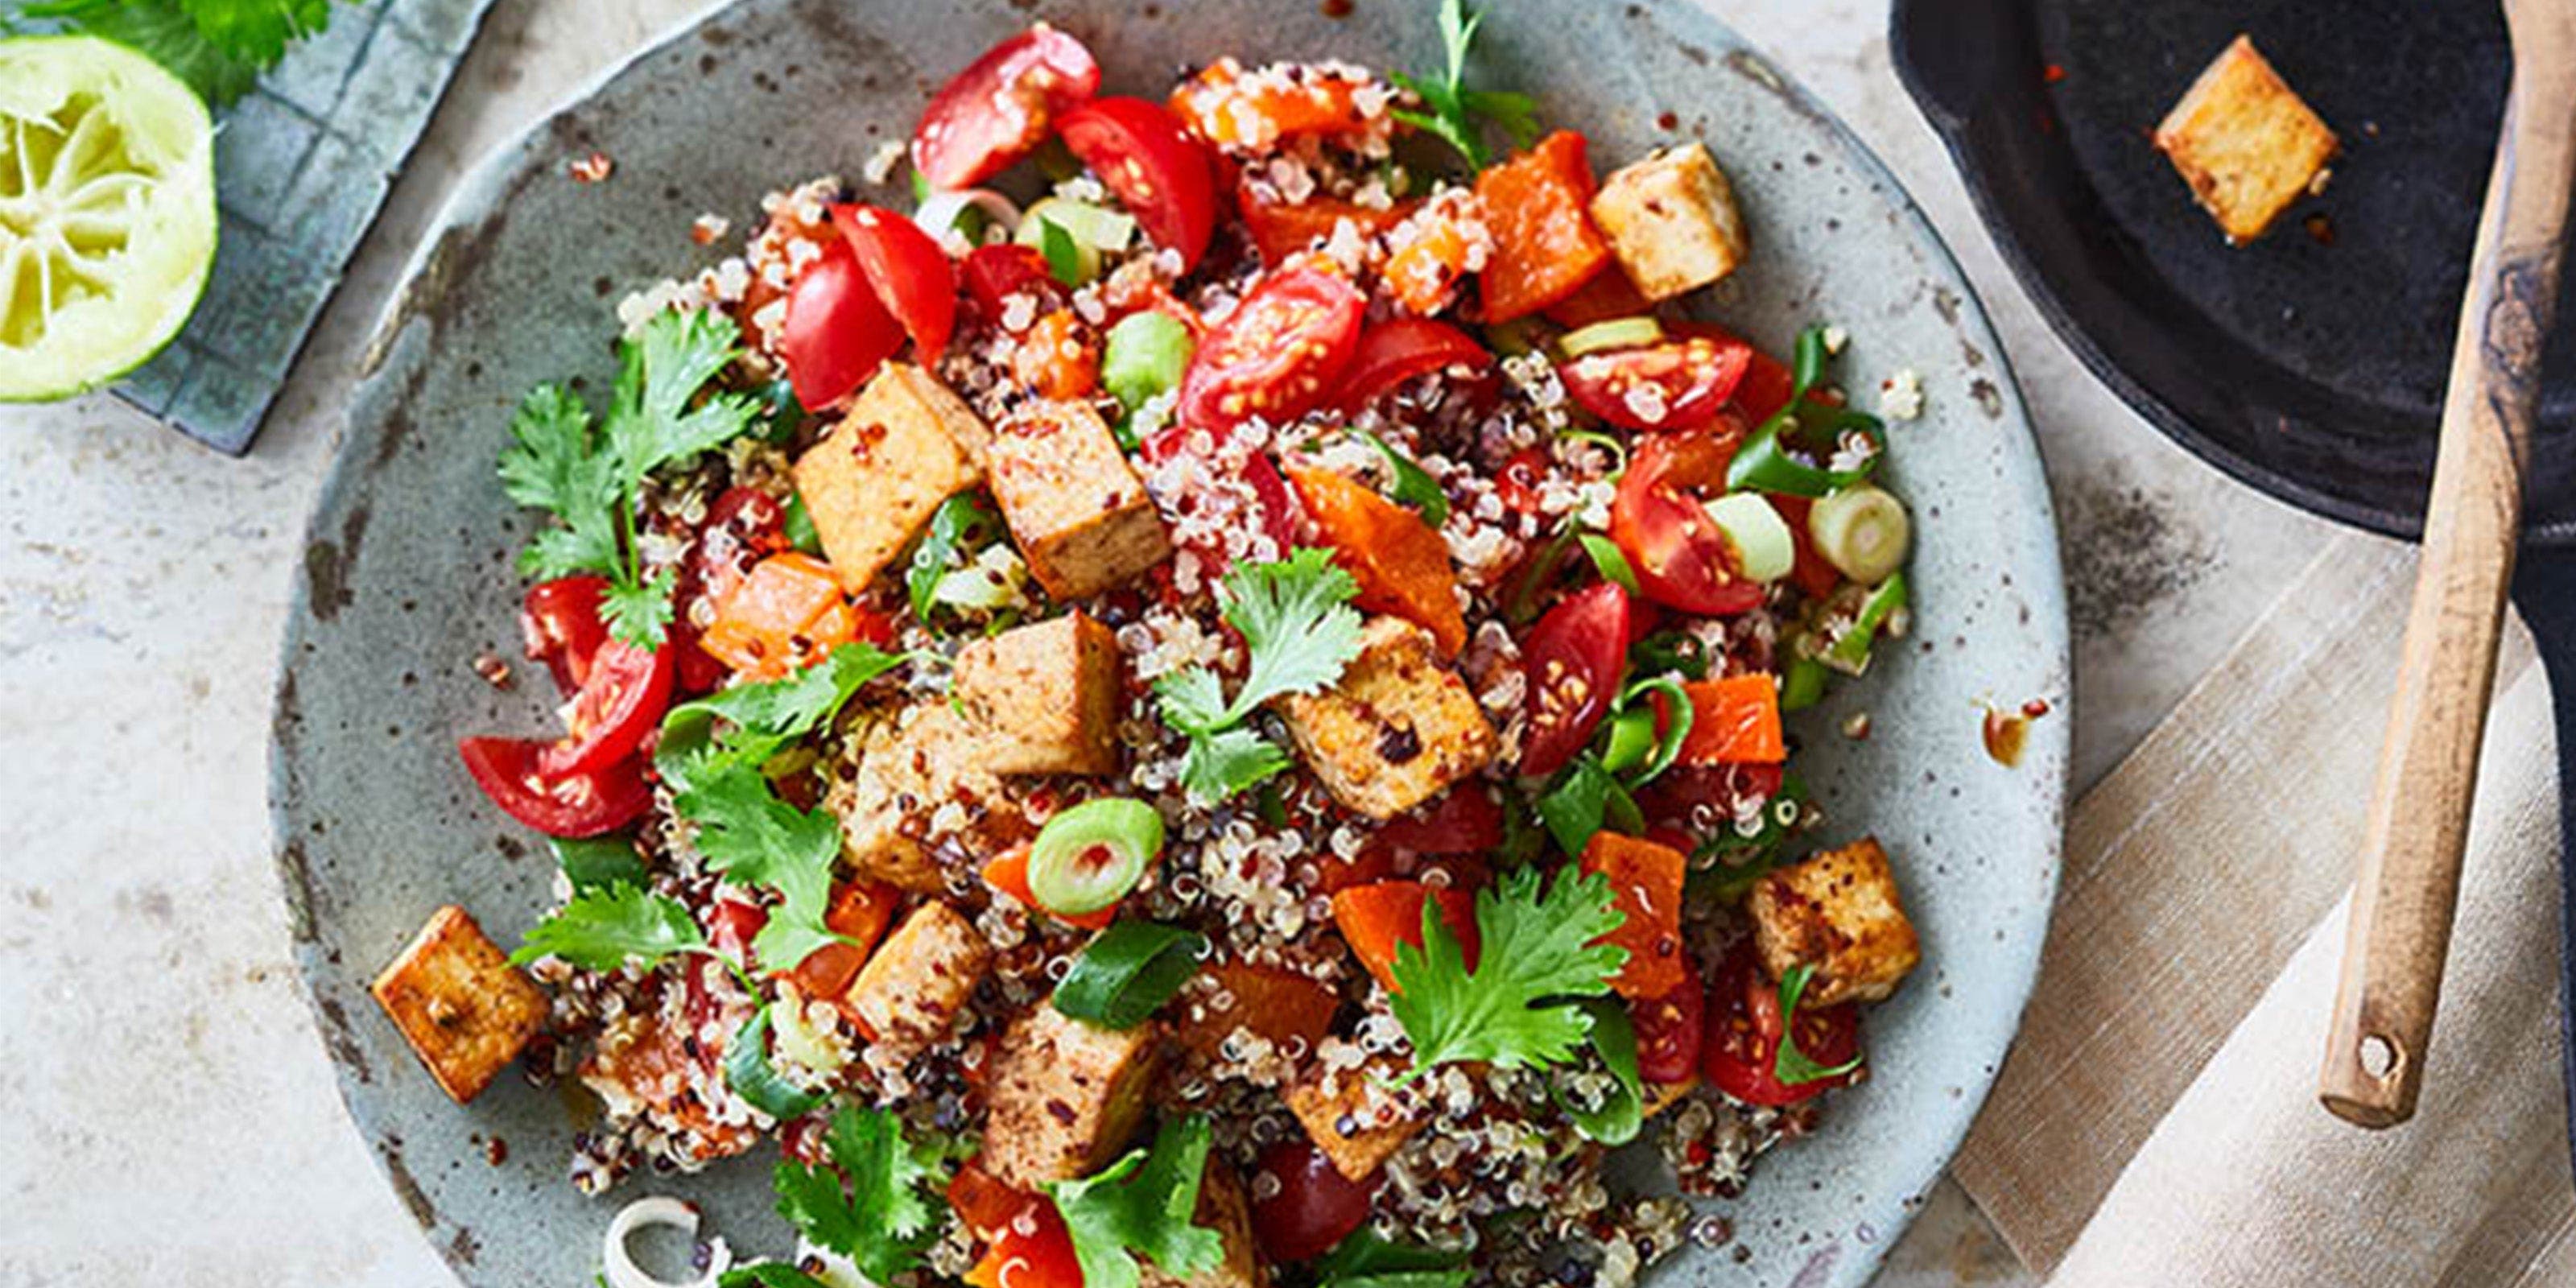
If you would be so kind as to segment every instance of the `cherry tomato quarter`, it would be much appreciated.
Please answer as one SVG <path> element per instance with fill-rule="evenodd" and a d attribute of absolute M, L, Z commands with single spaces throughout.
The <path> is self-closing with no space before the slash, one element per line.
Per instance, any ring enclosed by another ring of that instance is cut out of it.
<path fill-rule="evenodd" d="M 845 239 L 828 243 L 822 255 L 801 269 L 790 291 L 786 318 L 777 344 L 798 402 L 809 412 L 830 406 L 853 394 L 904 341 L 905 330 L 880 303 Z"/>
<path fill-rule="evenodd" d="M 1701 491 L 1722 489 L 1735 441 L 1732 434 L 1698 430 L 1643 437 L 1638 443 L 1611 505 L 1610 535 L 1628 561 L 1644 595 L 1659 604 L 1688 613 L 1715 615 L 1742 613 L 1764 602 L 1766 588 L 1741 576 L 1734 548 L 1701 502 Z"/>
<path fill-rule="evenodd" d="M 1068 147 L 1114 192 L 1156 245 L 1179 254 L 1184 272 L 1196 266 L 1214 231 L 1218 210 L 1217 191 L 1205 151 L 1167 108 L 1141 98 L 1099 99 L 1063 116 L 1060 131 Z"/>
<path fill-rule="evenodd" d="M 1522 649 L 1526 683 L 1527 732 L 1518 773 L 1527 779 L 1553 775 L 1585 747 L 1617 696 L 1630 633 L 1631 602 L 1626 591 L 1616 583 L 1601 582 L 1570 595 L 1549 610 L 1533 628 Z"/>
<path fill-rule="evenodd" d="M 1652 431 L 1692 427 L 1707 423 L 1736 391 L 1749 366 L 1752 351 L 1748 345 L 1696 335 L 1633 348 L 1587 354 L 1562 364 L 1558 370 L 1569 396 L 1601 419 L 1631 430 Z"/>
<path fill-rule="evenodd" d="M 630 758 L 596 772 L 558 776 L 545 773 L 538 762 L 550 742 L 494 737 L 471 737 L 459 741 L 459 753 L 472 777 L 498 807 L 522 824 L 553 837 L 578 838 L 600 835 L 618 829 L 640 816 L 651 802 L 651 790 L 642 777 L 640 761 Z"/>
<path fill-rule="evenodd" d="M 1234 311 L 1212 327 L 1186 369 L 1178 405 L 1181 424 L 1224 432 L 1256 415 L 1282 423 L 1316 406 L 1348 368 L 1357 344 L 1366 299 L 1340 274 L 1302 262 L 1276 270 L 1262 278 Z"/>
<path fill-rule="evenodd" d="M 994 46 L 954 77 L 933 97 L 917 125 L 910 149 L 915 167 L 934 189 L 951 190 L 972 186 L 1017 162 L 1045 140 L 1056 118 L 1090 99 L 1097 90 L 1101 73 L 1091 53 L 1077 39 L 1042 22 Z"/>
<path fill-rule="evenodd" d="M 599 576 L 579 575 L 537 583 L 529 588 L 522 602 L 521 625 L 526 659 L 546 665 L 560 692 L 569 695 L 578 691 L 587 678 L 596 652 L 608 636 L 598 610 L 608 583 Z"/>
<path fill-rule="evenodd" d="M 942 247 L 908 217 L 873 206 L 842 205 L 833 207 L 831 217 L 853 251 L 862 272 L 885 310 L 898 321 L 913 342 L 921 365 L 934 367 L 952 334 L 958 286 L 957 274 Z"/>

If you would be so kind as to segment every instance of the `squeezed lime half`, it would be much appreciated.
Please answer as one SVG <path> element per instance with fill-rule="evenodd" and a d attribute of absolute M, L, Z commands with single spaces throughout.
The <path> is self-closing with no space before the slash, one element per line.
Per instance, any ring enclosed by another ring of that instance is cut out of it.
<path fill-rule="evenodd" d="M 76 395 L 132 370 L 163 348 L 180 330 L 203 292 L 217 243 L 212 121 L 202 100 L 181 81 L 145 56 L 122 45 L 91 37 L 45 36 L 0 40 L 0 401 L 39 401 Z"/>

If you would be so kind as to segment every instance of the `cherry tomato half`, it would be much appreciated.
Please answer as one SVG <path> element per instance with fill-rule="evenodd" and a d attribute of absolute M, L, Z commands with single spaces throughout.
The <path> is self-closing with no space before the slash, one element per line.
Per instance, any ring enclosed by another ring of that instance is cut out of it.
<path fill-rule="evenodd" d="M 1312 408 L 1345 372 L 1356 346 L 1366 301 L 1362 294 L 1340 274 L 1309 265 L 1292 265 L 1266 275 L 1224 320 L 1215 325 L 1195 352 L 1185 374 L 1178 405 L 1181 424 L 1224 432 L 1254 415 L 1282 423 Z"/>
<path fill-rule="evenodd" d="M 458 751 L 476 782 L 500 809 L 521 823 L 550 836 L 573 838 L 595 836 L 620 828 L 642 814 L 651 801 L 651 791 L 642 776 L 640 762 L 631 758 L 596 772 L 559 776 L 544 773 L 538 762 L 550 742 L 494 737 L 476 737 L 459 740 Z"/>
<path fill-rule="evenodd" d="M 1560 365 L 1559 372 L 1569 396 L 1601 419 L 1632 430 L 1649 431 L 1691 427 L 1706 423 L 1735 392 L 1749 367 L 1752 350 L 1742 342 L 1725 342 L 1706 336 L 1689 336 L 1638 347 L 1586 354 Z"/>
<path fill-rule="evenodd" d="M 1011 296 L 1028 295 L 1033 301 L 1032 320 L 1065 304 L 1064 290 L 1053 278 L 1040 250 L 1012 243 L 979 246 L 968 255 L 962 273 L 964 285 L 986 319 L 998 326 Z"/>
<path fill-rule="evenodd" d="M 1120 200 L 1157 246 L 1179 253 L 1184 273 L 1197 265 L 1213 233 L 1217 217 L 1217 192 L 1205 151 L 1167 108 L 1141 98 L 1099 98 L 1063 116 L 1059 130 L 1066 144 Z"/>
<path fill-rule="evenodd" d="M 963 189 L 997 174 L 1043 143 L 1056 117 L 1090 99 L 1098 87 L 1101 72 L 1089 51 L 1075 38 L 1041 22 L 993 47 L 950 80 L 930 101 L 918 123 L 910 148 L 914 165 L 935 190 Z"/>
<path fill-rule="evenodd" d="M 1782 1033 L 1778 987 L 1759 970 L 1748 944 L 1739 944 L 1719 969 L 1708 994 L 1701 1071 L 1718 1089 L 1744 1103 L 1765 1106 L 1791 1105 L 1853 1081 L 1859 1071 L 1793 1085 L 1778 1081 L 1775 1064 Z M 1857 1007 L 1845 1004 L 1832 1007 L 1800 1007 L 1794 1018 L 1798 1051 L 1821 1066 L 1836 1067 L 1858 1057 L 1860 1046 Z"/>
<path fill-rule="evenodd" d="M 798 402 L 808 411 L 822 409 L 852 394 L 902 344 L 906 332 L 883 306 L 867 280 L 847 239 L 828 242 L 822 255 L 801 269 L 790 291 L 786 318 L 777 343 Z"/>
<path fill-rule="evenodd" d="M 1364 1182 L 1346 1178 L 1331 1160 L 1301 1135 L 1273 1146 L 1257 1160 L 1250 1217 L 1253 1232 L 1264 1253 L 1274 1262 L 1302 1262 L 1324 1255 L 1367 1220 L 1381 1174 L 1373 1172 Z M 1275 1189 L 1258 1181 L 1263 1174 L 1278 1182 Z"/>
<path fill-rule="evenodd" d="M 1628 1004 L 1637 1043 L 1639 1075 L 1648 1082 L 1669 1084 L 1689 1080 L 1702 1052 L 1706 994 L 1706 986 L 1685 951 L 1683 980 L 1670 991 L 1660 997 L 1631 999 Z"/>
<path fill-rule="evenodd" d="M 520 618 L 526 659 L 546 664 L 560 692 L 568 695 L 579 690 L 588 676 L 595 653 L 608 636 L 599 614 L 600 602 L 608 584 L 602 577 L 584 575 L 560 578 L 532 585 L 525 594 Z"/>
<path fill-rule="evenodd" d="M 1492 370 L 1493 356 L 1466 333 L 1446 323 L 1424 318 L 1398 318 L 1363 329 L 1332 401 L 1337 408 L 1354 411 L 1430 372 L 1461 366 L 1473 368 L 1480 374 Z"/>
<path fill-rule="evenodd" d="M 942 247 L 908 217 L 866 205 L 835 205 L 830 216 L 844 236 L 879 301 L 910 336 L 923 366 L 935 365 L 952 333 L 958 285 L 956 273 Z"/>
<path fill-rule="evenodd" d="M 1618 584 L 1604 581 L 1567 596 L 1540 619 L 1523 645 L 1528 723 L 1519 772 L 1525 778 L 1550 776 L 1582 750 L 1611 706 L 1621 680 L 1630 633 L 1631 600 Z"/>
<path fill-rule="evenodd" d="M 1627 559 L 1646 598 L 1689 614 L 1716 615 L 1742 613 L 1763 603 L 1766 588 L 1741 576 L 1734 548 L 1700 501 L 1701 490 L 1721 490 L 1735 440 L 1734 434 L 1697 430 L 1644 437 L 1635 444 L 1632 460 L 1611 505 L 1610 535 Z"/>
<path fill-rule="evenodd" d="M 675 647 L 670 640 L 649 651 L 612 637 L 599 648 L 584 684 L 569 708 L 566 738 L 548 747 L 539 759 L 539 773 L 557 778 L 597 771 L 629 756 L 659 724 L 668 705 L 673 679 Z"/>

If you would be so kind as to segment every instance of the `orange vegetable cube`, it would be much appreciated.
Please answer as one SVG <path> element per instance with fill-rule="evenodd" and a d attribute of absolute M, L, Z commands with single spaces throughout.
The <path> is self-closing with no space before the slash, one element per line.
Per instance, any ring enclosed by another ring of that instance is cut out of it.
<path fill-rule="evenodd" d="M 855 638 L 859 621 L 846 604 L 832 567 L 801 552 L 784 552 L 765 559 L 718 604 L 715 618 L 702 635 L 701 648 L 733 669 L 760 679 L 774 679 L 821 658 L 836 646 Z"/>
<path fill-rule="evenodd" d="M 1397 226 L 1409 213 L 1412 203 L 1400 203 L 1388 208 L 1366 207 L 1350 201 L 1319 197 L 1295 204 L 1256 200 L 1246 188 L 1237 201 L 1246 228 L 1265 265 L 1275 266 L 1289 257 L 1331 240 L 1339 224 L 1348 220 L 1361 237 L 1375 237 Z"/>
<path fill-rule="evenodd" d="M 1389 244 L 1392 250 L 1383 274 L 1385 284 L 1399 305 L 1414 314 L 1426 316 L 1440 312 L 1452 302 L 1457 284 L 1465 276 L 1481 240 L 1461 218 L 1472 211 L 1470 200 L 1446 194 L 1430 203 L 1390 234 Z"/>
<path fill-rule="evenodd" d="M 1258 152 L 1286 138 L 1334 136 L 1366 132 L 1373 124 L 1357 107 L 1357 91 L 1367 83 L 1364 79 L 1310 66 L 1284 64 L 1261 69 L 1247 83 L 1240 63 L 1229 57 L 1219 59 L 1174 92 L 1169 106 L 1193 134 L 1221 148 Z"/>
<path fill-rule="evenodd" d="M 1058 309 L 1041 316 L 1021 338 L 1012 356 L 1013 375 L 1021 385 L 1050 400 L 1072 400 L 1088 396 L 1097 386 L 1099 359 L 1098 349 L 1071 309 Z"/>
<path fill-rule="evenodd" d="M 1395 614 L 1431 632 L 1443 660 L 1454 657 L 1466 641 L 1466 628 L 1455 592 L 1455 579 L 1446 542 L 1415 513 L 1347 476 L 1316 467 L 1291 466 L 1286 470 L 1307 512 L 1336 551 L 1336 560 L 1358 583 L 1357 606 L 1366 611 Z"/>
<path fill-rule="evenodd" d="M 805 998 L 836 1001 L 844 995 L 888 928 L 901 893 L 893 887 L 872 881 L 843 882 L 834 892 L 824 918 L 827 929 L 850 938 L 852 944 L 830 943 L 813 951 L 788 975 Z"/>
<path fill-rule="evenodd" d="M 1205 1059 L 1216 1060 L 1227 1037 L 1242 1029 L 1280 1048 L 1295 1045 L 1309 1055 L 1329 1032 L 1341 1002 L 1333 988 L 1290 969 L 1225 960 L 1203 967 L 1174 1029 L 1178 1044 Z"/>
<path fill-rule="evenodd" d="M 1420 881 L 1392 880 L 1346 889 L 1332 896 L 1333 916 L 1346 942 L 1373 976 L 1391 991 L 1398 991 L 1392 972 L 1399 944 L 1412 944 L 1418 949 L 1423 945 L 1423 910 L 1426 902 L 1436 901 L 1444 924 L 1459 938 L 1471 971 L 1478 958 L 1481 940 L 1471 892 L 1449 886 L 1431 887 Z"/>
<path fill-rule="evenodd" d="M 1501 322 L 1535 313 L 1570 297 L 1612 260 L 1610 247 L 1588 214 L 1596 185 L 1588 163 L 1583 135 L 1558 130 L 1527 151 L 1480 173 L 1474 187 L 1496 246 L 1481 279 L 1487 321 Z"/>
<path fill-rule="evenodd" d="M 1681 985 L 1686 977 L 1680 922 L 1687 859 L 1681 852 L 1661 844 L 1604 830 L 1594 835 L 1581 858 L 1581 871 L 1606 876 L 1623 923 L 1599 941 L 1625 948 L 1628 960 L 1610 983 L 1623 998 L 1662 997 Z"/>
<path fill-rule="evenodd" d="M 1693 703 L 1693 724 L 1683 743 L 1680 758 L 1684 764 L 1779 764 L 1786 758 L 1776 677 L 1766 672 L 1686 683 L 1683 687 Z"/>

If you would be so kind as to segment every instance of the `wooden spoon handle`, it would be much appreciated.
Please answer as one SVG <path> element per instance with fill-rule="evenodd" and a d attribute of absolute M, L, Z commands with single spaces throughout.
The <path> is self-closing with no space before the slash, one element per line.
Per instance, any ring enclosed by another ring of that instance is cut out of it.
<path fill-rule="evenodd" d="M 2516 29 L 2518 68 L 2490 181 L 2450 374 L 2436 469 L 2396 693 L 2371 803 L 2320 1089 L 2323 1105 L 2342 1118 L 2372 1129 L 2403 1122 L 2414 1113 L 2445 963 L 2505 602 L 2516 552 L 2541 350 L 2554 307 L 2576 150 L 2576 61 L 2547 66 Z"/>

